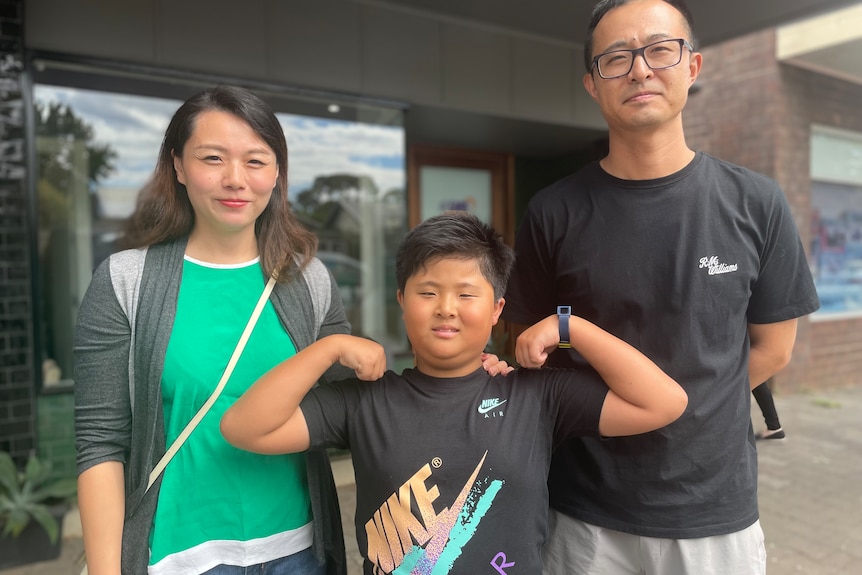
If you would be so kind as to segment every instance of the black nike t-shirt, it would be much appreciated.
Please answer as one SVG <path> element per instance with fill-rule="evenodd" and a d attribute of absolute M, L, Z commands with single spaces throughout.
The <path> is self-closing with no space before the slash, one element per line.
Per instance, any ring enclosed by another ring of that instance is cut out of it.
<path fill-rule="evenodd" d="M 351 449 L 357 485 L 356 534 L 366 573 L 420 572 L 473 575 L 534 574 L 541 572 L 541 547 L 547 535 L 548 494 L 546 482 L 552 448 L 566 437 L 581 435 L 598 437 L 598 422 L 608 388 L 593 369 L 565 370 L 518 370 L 506 376 L 491 377 L 481 369 L 466 377 L 446 379 L 432 378 L 412 368 L 401 376 L 389 371 L 377 382 L 345 381 L 314 388 L 300 405 L 309 427 L 312 449 L 334 447 Z"/>

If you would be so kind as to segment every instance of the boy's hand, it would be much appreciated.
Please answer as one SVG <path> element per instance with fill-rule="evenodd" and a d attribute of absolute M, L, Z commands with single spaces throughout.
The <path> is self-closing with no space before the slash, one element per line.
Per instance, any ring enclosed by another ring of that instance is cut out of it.
<path fill-rule="evenodd" d="M 495 354 L 486 353 L 482 353 L 481 358 L 483 367 L 488 374 L 493 376 L 497 375 L 501 375 L 505 376 L 516 368 L 509 366 L 507 362 L 498 358 Z"/>
<path fill-rule="evenodd" d="M 339 341 L 338 362 L 347 367 L 354 370 L 357 378 L 361 380 L 371 381 L 381 378 L 386 369 L 386 357 L 384 348 L 379 344 L 371 340 L 353 336 L 343 336 Z"/>
<path fill-rule="evenodd" d="M 515 353 L 518 364 L 523 367 L 530 368 L 539 368 L 546 362 L 549 353 L 557 348 L 560 340 L 558 315 L 552 315 L 528 328 L 517 338 Z"/>

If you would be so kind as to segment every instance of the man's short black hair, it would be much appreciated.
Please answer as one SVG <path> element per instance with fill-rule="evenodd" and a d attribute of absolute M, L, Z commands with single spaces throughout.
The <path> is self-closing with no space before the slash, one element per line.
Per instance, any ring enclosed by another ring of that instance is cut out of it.
<path fill-rule="evenodd" d="M 493 287 L 495 299 L 502 298 L 514 263 L 514 252 L 503 240 L 501 235 L 474 215 L 463 211 L 447 211 L 442 214 L 429 218 L 418 225 L 406 235 L 396 255 L 396 277 L 399 290 L 404 291 L 407 280 L 426 266 L 439 260 L 449 258 L 476 261 L 483 276 Z"/>
<path fill-rule="evenodd" d="M 584 44 L 584 62 L 587 73 L 592 73 L 593 47 L 593 39 L 594 31 L 600 21 L 607 13 L 613 9 L 624 5 L 633 0 L 601 0 L 594 5 Z M 687 26 L 689 38 L 687 38 L 692 46 L 695 46 L 695 39 L 693 33 L 694 24 L 692 15 L 685 1 L 686 0 L 662 0 L 677 10 L 683 16 Z"/>

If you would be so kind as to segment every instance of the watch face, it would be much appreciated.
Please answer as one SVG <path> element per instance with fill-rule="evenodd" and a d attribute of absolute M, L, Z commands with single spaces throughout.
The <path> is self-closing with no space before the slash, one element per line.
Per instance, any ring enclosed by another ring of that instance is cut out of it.
<path fill-rule="evenodd" d="M 569 339 L 569 319 L 571 315 L 571 306 L 558 306 L 557 311 L 559 322 L 559 337 L 560 341 L 557 347 L 564 348 L 569 348 L 571 347 Z"/>

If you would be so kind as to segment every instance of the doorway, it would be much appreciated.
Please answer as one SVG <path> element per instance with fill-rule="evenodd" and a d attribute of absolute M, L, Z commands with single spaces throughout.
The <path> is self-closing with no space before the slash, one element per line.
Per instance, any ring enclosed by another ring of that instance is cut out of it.
<path fill-rule="evenodd" d="M 464 210 L 472 213 L 495 228 L 510 246 L 514 240 L 514 162 L 511 154 L 418 145 L 411 145 L 408 151 L 408 224 L 411 229 L 429 217 L 448 210 Z"/>

